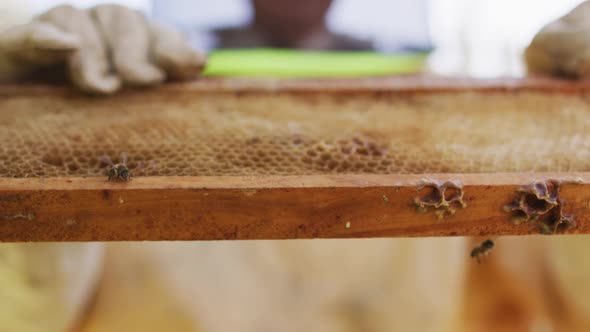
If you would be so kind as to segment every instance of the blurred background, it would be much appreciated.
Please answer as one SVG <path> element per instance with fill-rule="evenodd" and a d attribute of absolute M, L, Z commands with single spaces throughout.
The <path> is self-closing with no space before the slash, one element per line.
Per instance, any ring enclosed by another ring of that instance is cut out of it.
<path fill-rule="evenodd" d="M 538 30 L 546 23 L 564 14 L 582 1 L 578 0 L 426 0 L 334 0 L 326 19 L 328 28 L 332 31 L 372 43 L 375 50 L 389 54 L 399 52 L 434 50 L 428 61 L 429 68 L 436 73 L 469 75 L 477 77 L 520 76 L 524 74 L 521 56 L 523 50 Z M 221 28 L 247 26 L 253 19 L 253 11 L 248 0 L 218 0 L 213 4 L 206 0 L 116 0 L 106 2 L 123 4 L 142 11 L 159 21 L 171 24 L 187 33 L 195 46 L 208 50 L 217 47 L 215 37 L 206 32 Z M 31 14 L 38 13 L 58 4 L 67 3 L 82 7 L 89 7 L 106 1 L 88 0 L 59 1 L 55 0 L 1 0 L 0 5 L 0 27 L 27 20 Z"/>

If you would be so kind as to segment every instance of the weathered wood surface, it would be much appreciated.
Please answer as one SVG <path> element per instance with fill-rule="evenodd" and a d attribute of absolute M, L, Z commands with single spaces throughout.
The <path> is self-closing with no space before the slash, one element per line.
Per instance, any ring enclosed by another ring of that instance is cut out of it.
<path fill-rule="evenodd" d="M 531 224 L 513 225 L 510 214 L 502 208 L 516 198 L 519 187 L 539 181 L 560 180 L 564 182 L 560 192 L 564 213 L 574 215 L 578 226 L 567 233 L 590 233 L 590 173 L 513 173 L 509 174 L 452 174 L 296 176 L 242 177 L 138 177 L 127 183 L 106 182 L 104 178 L 0 179 L 0 241 L 85 241 L 154 240 L 219 240 L 387 237 L 466 236 L 539 234 L 538 226 Z M 453 181 L 463 184 L 465 208 L 456 207 L 454 215 L 437 216 L 433 209 L 419 213 L 414 200 L 429 194 L 429 189 L 418 191 L 420 184 L 432 180 L 440 182 Z"/>

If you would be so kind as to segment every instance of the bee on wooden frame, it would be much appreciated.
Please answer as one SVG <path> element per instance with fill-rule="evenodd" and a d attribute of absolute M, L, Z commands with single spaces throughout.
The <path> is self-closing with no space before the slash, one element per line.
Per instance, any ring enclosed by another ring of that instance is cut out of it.
<path fill-rule="evenodd" d="M 129 181 L 131 177 L 130 171 L 126 164 L 128 159 L 126 153 L 122 152 L 120 156 L 120 163 L 114 164 L 111 158 L 106 155 L 99 157 L 99 161 L 105 164 L 110 165 L 107 171 L 108 181 Z"/>

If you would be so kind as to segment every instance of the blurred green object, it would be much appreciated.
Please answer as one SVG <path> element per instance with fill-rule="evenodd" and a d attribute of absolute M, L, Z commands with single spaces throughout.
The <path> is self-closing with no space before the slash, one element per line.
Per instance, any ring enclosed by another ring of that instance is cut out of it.
<path fill-rule="evenodd" d="M 204 76 L 227 76 L 311 78 L 332 77 L 348 77 L 373 76 L 403 74 L 420 72 L 424 67 L 428 53 L 413 53 L 390 55 L 386 55 L 373 52 L 341 52 L 307 51 L 280 49 L 228 49 L 213 51 L 209 56 L 208 62 L 204 72 Z"/>

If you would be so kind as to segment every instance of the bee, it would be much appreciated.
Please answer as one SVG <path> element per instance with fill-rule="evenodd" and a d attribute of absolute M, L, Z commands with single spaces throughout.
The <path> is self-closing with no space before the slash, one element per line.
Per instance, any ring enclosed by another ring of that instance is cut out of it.
<path fill-rule="evenodd" d="M 120 163 L 114 164 L 111 159 L 111 158 L 106 155 L 101 156 L 99 159 L 101 162 L 109 165 L 109 168 L 107 172 L 108 181 L 129 181 L 131 177 L 130 171 L 126 164 L 127 164 L 127 155 L 124 151 L 120 156 Z"/>
<path fill-rule="evenodd" d="M 472 250 L 470 255 L 471 257 L 476 259 L 478 264 L 481 263 L 481 257 L 486 256 L 489 254 L 494 246 L 494 242 L 492 240 L 488 239 Z"/>

